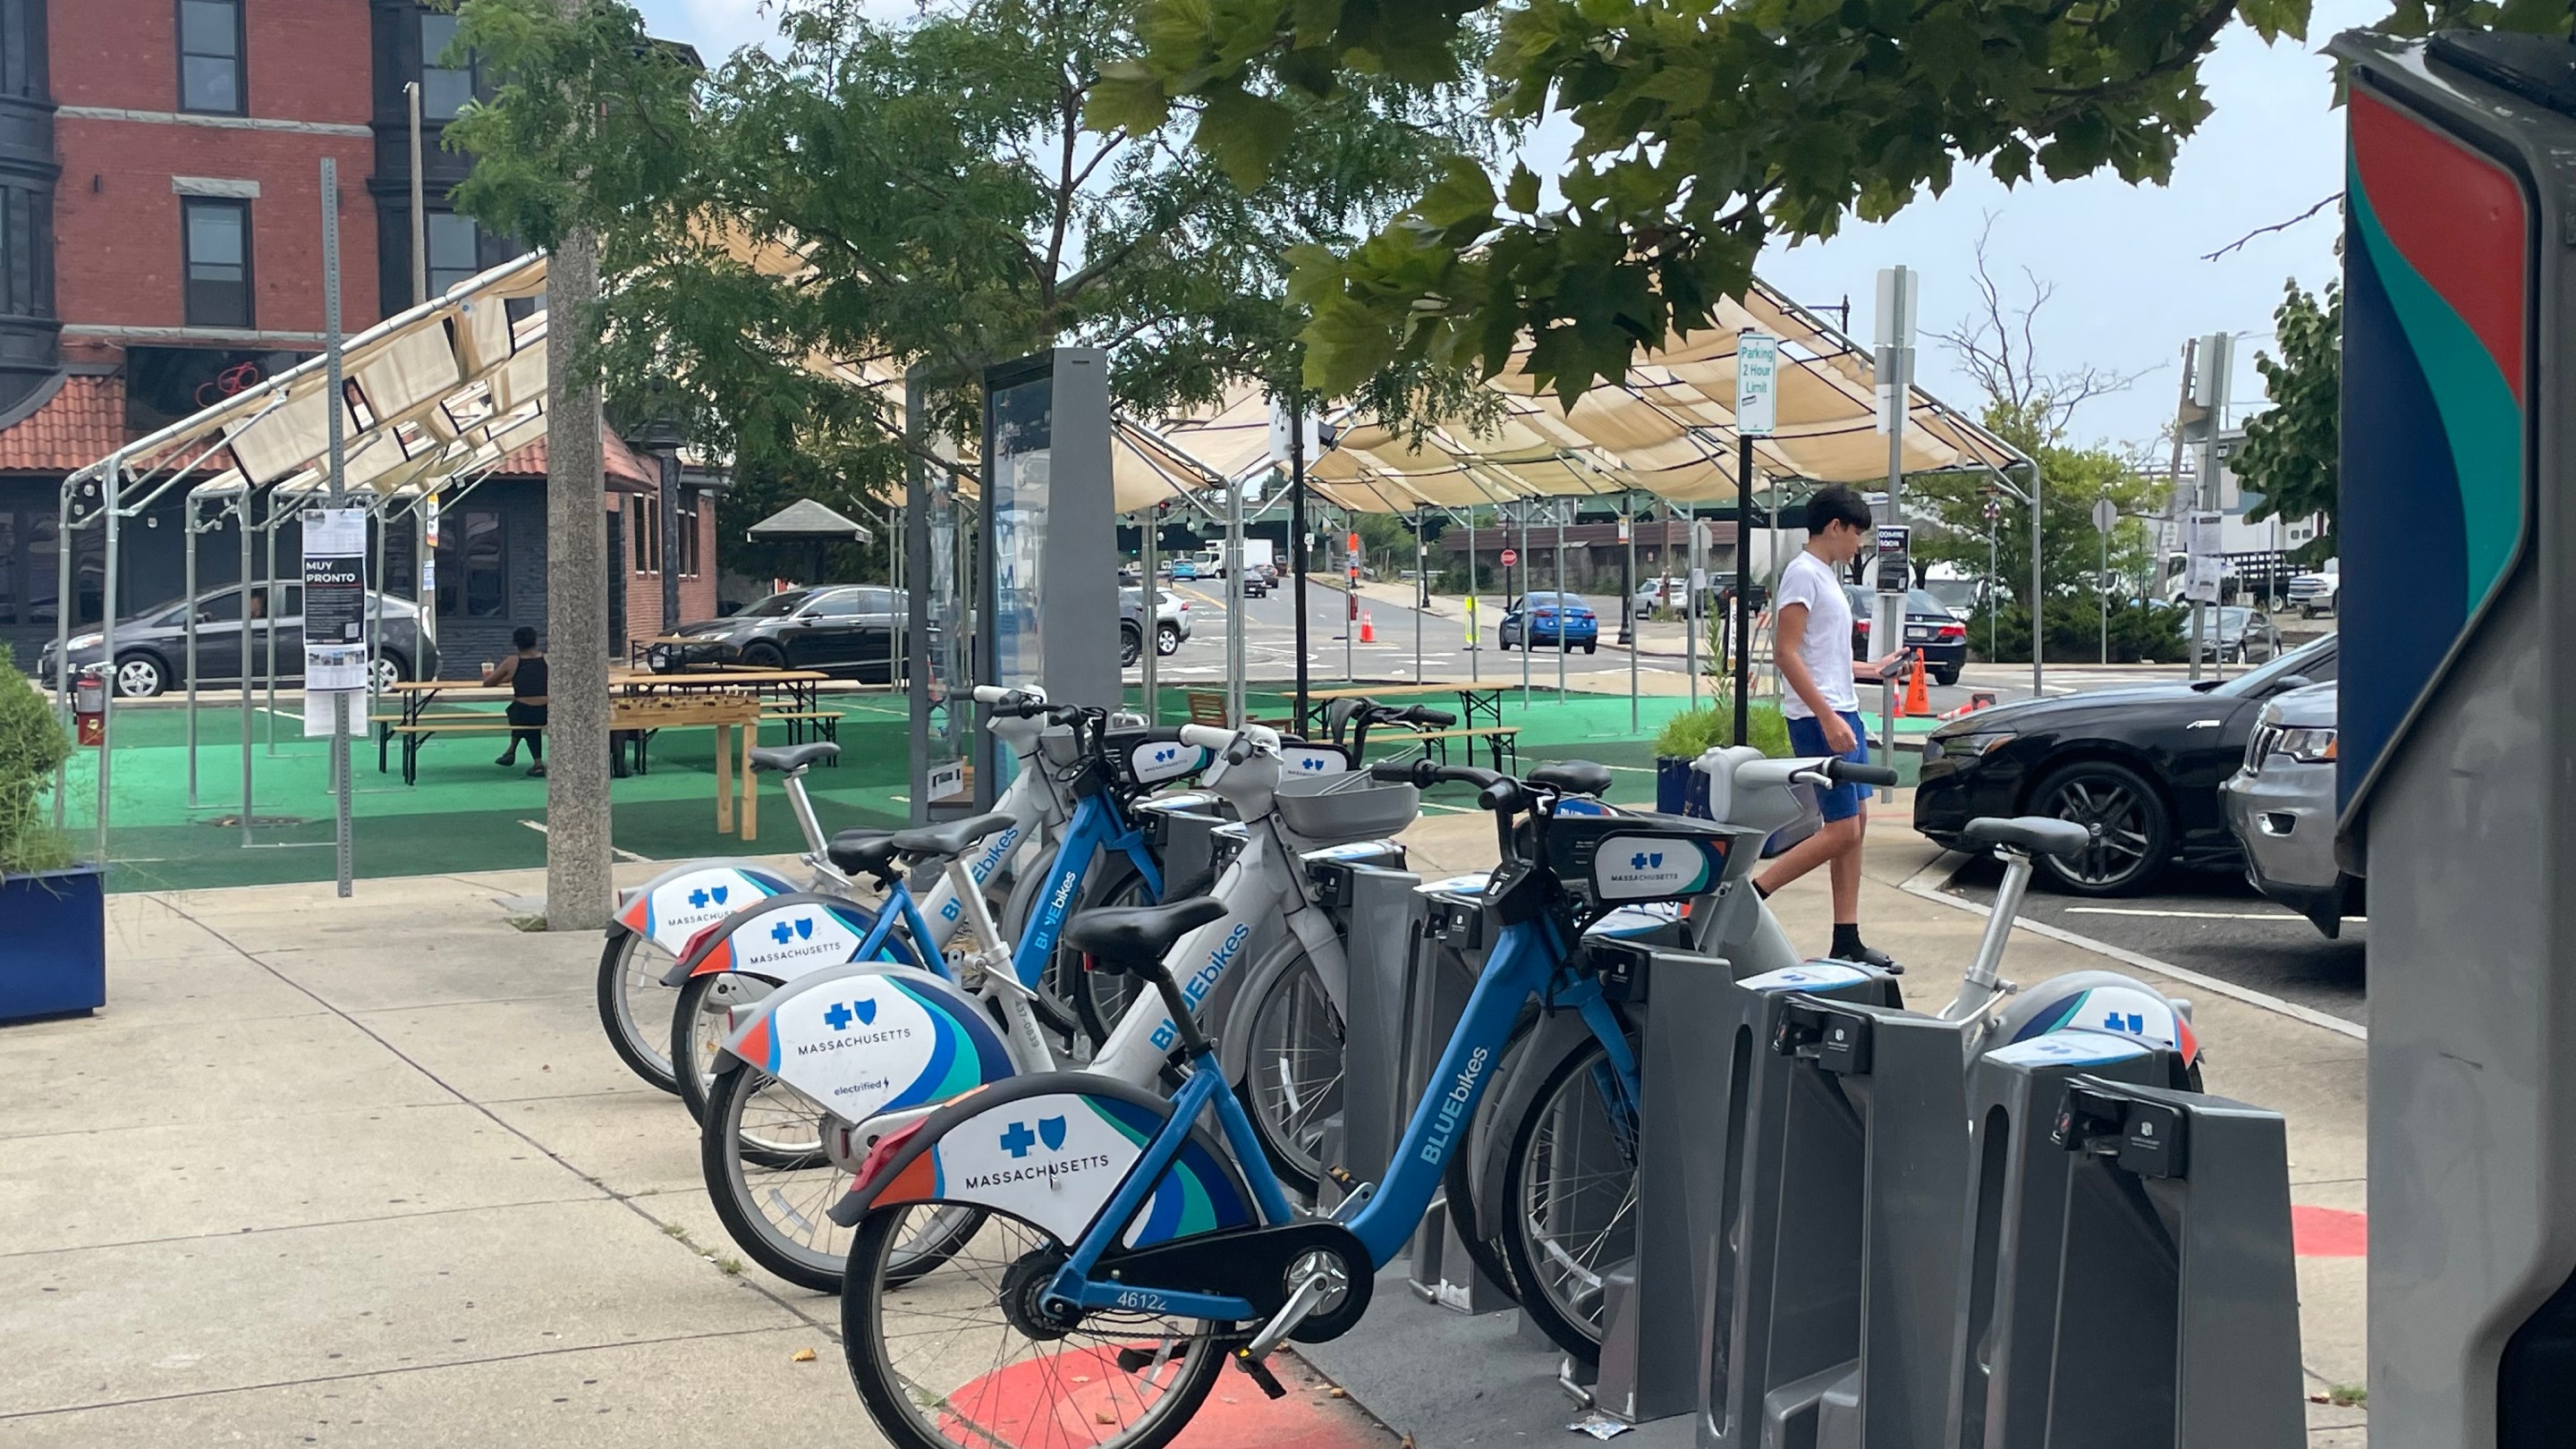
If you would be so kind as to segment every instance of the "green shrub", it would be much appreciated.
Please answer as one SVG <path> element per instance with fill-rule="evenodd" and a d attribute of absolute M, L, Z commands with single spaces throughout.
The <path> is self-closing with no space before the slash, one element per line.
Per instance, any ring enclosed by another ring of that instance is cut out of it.
<path fill-rule="evenodd" d="M 2109 663 L 2176 662 L 2184 659 L 2183 623 L 2188 617 L 2185 611 L 2132 604 L 2113 607 L 2108 616 Z M 2103 621 L 2096 602 L 2089 598 L 2054 598 L 2046 606 L 2048 660 L 2071 664 L 2102 661 Z M 1970 649 L 1982 662 L 2023 663 L 2030 658 L 2030 629 L 2027 609 L 2015 601 L 1989 618 L 1988 606 L 1979 608 L 1967 625 Z"/>
<path fill-rule="evenodd" d="M 1708 705 L 1675 714 L 1664 726 L 1654 741 L 1655 755 L 1666 758 L 1695 759 L 1709 749 L 1733 743 L 1733 707 L 1731 701 L 1722 698 Z M 1748 742 L 1775 759 L 1789 756 L 1790 750 L 1785 722 L 1776 704 L 1756 699 L 1748 710 Z"/>
<path fill-rule="evenodd" d="M 48 702 L 0 651 L 0 872 L 23 872 L 62 868 L 74 862 L 68 842 L 43 819 L 41 801 L 55 769 L 69 756 L 71 744 Z"/>

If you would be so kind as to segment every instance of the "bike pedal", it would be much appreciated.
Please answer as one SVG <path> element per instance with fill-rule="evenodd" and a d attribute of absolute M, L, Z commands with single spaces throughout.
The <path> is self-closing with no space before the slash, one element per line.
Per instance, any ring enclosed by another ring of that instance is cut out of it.
<path fill-rule="evenodd" d="M 1175 1346 L 1167 1355 L 1131 1348 L 1120 1349 L 1115 1356 L 1115 1362 L 1121 1371 L 1131 1374 L 1139 1373 L 1155 1366 L 1160 1362 L 1178 1361 L 1186 1357 L 1189 1345 L 1185 1342 Z"/>
<path fill-rule="evenodd" d="M 1287 1391 L 1262 1360 L 1252 1356 L 1247 1348 L 1238 1348 L 1233 1356 L 1236 1366 L 1255 1381 L 1267 1398 L 1275 1400 L 1286 1397 Z"/>

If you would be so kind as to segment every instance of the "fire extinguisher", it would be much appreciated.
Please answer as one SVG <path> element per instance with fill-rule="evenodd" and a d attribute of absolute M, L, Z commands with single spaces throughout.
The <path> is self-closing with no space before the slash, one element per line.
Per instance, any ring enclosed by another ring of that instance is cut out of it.
<path fill-rule="evenodd" d="M 103 719 L 106 678 L 98 669 L 85 669 L 77 676 L 74 700 L 78 744 L 83 747 L 96 747 L 102 745 L 104 736 Z"/>

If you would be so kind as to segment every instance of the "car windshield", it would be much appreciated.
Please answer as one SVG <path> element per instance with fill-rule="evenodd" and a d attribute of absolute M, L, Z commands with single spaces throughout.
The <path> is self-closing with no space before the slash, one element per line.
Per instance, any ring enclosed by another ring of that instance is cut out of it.
<path fill-rule="evenodd" d="M 2323 683 L 2335 678 L 2336 635 L 2330 634 L 2311 643 L 2286 653 L 2257 669 L 2217 685 L 2210 693 L 2228 697 L 2259 697 L 2271 691 L 2279 681 L 2293 675 L 2303 675 L 2315 683 Z"/>
<path fill-rule="evenodd" d="M 1526 599 L 1530 608 L 1552 608 L 1559 607 L 1574 609 L 1585 607 L 1584 602 L 1580 596 L 1547 592 L 1531 593 Z"/>
<path fill-rule="evenodd" d="M 1928 595 L 1946 609 L 1974 605 L 1978 586 L 1975 580 L 1949 579 L 1929 581 L 1920 592 Z"/>
<path fill-rule="evenodd" d="M 782 617 L 790 614 L 814 596 L 816 591 L 811 589 L 797 589 L 774 594 L 758 601 L 738 611 L 735 617 Z"/>
<path fill-rule="evenodd" d="M 1948 610 L 1936 596 L 1925 589 L 1918 588 L 1909 591 L 1907 595 L 1907 609 L 1910 614 L 1947 616 Z"/>

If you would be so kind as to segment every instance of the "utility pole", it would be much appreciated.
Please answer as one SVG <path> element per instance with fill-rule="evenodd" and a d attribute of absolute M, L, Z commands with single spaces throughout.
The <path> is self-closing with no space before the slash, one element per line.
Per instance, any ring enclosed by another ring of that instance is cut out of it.
<path fill-rule="evenodd" d="M 1305 726 L 1309 703 L 1308 532 L 1304 479 L 1303 415 L 1302 396 L 1293 393 L 1289 405 L 1290 519 L 1296 659 L 1293 722 L 1300 730 Z"/>
<path fill-rule="evenodd" d="M 1909 409 L 1918 279 L 1909 269 L 1899 265 L 1878 272 L 1875 367 L 1878 398 L 1878 426 L 1887 437 L 1887 524 L 1902 526 L 1903 436 Z M 1887 653 L 1902 644 L 1905 613 L 1905 589 L 1910 580 L 1887 580 L 1874 562 L 1873 653 Z M 1886 757 L 1892 759 L 1895 746 L 1893 682 L 1881 677 L 1881 726 Z M 2032 599 L 2035 658 L 2040 600 Z"/>
<path fill-rule="evenodd" d="M 596 931 L 606 924 L 613 896 L 609 786 L 608 619 L 600 392 L 596 382 L 575 369 L 589 340 L 583 334 L 599 295 L 597 237 L 577 228 L 562 236 L 549 259 L 546 299 L 550 322 L 547 363 L 548 471 L 546 516 L 550 758 L 546 780 L 547 929 L 557 932 Z M 566 17 L 578 18 L 586 0 L 559 0 Z"/>

